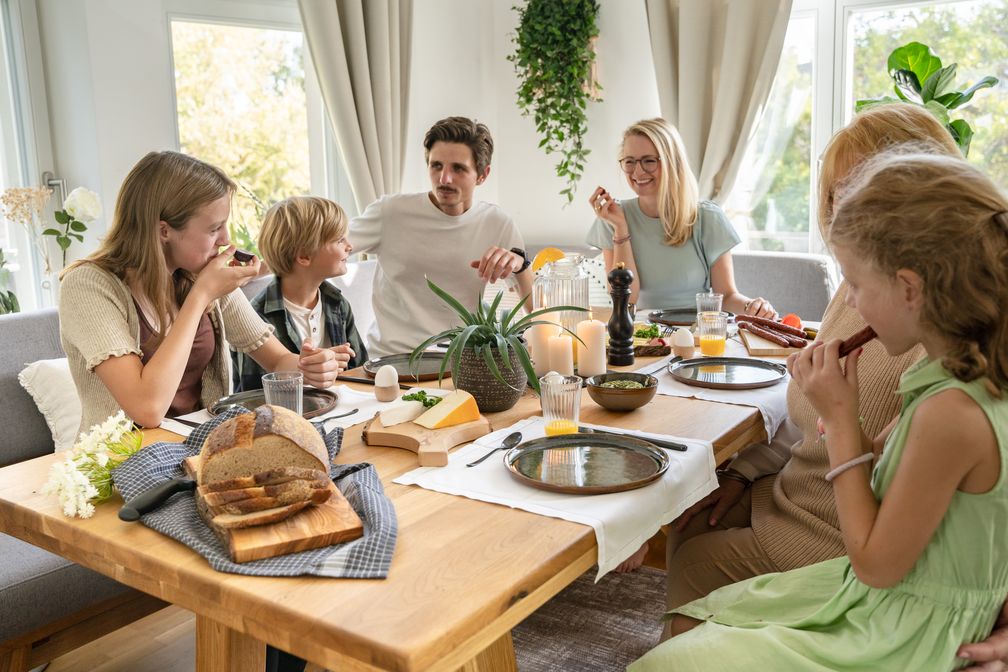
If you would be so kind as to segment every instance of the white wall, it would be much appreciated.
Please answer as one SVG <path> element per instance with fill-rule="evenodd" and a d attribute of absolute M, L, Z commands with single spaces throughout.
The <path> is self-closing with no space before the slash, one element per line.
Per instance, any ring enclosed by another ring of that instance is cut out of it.
<path fill-rule="evenodd" d="M 532 120 L 521 116 L 515 103 L 516 77 L 506 55 L 513 50 L 510 36 L 518 20 L 511 0 L 416 0 L 408 150 L 404 190 L 428 189 L 421 144 L 424 132 L 436 119 L 455 114 L 471 116 L 487 123 L 494 135 L 496 148 L 490 180 L 476 192 L 481 199 L 498 203 L 514 217 L 529 244 L 581 244 L 593 217 L 584 200 L 599 183 L 622 195 L 630 192 L 616 166 L 616 146 L 623 128 L 637 119 L 659 114 L 643 0 L 600 0 L 599 72 L 605 101 L 589 105 L 587 146 L 593 151 L 574 203 L 566 208 L 559 192 L 563 185 L 553 172 L 554 159 L 541 154 Z M 106 214 L 88 235 L 86 248 L 90 251 L 110 216 L 119 184 L 131 166 L 148 151 L 177 147 L 167 13 L 200 14 L 203 0 L 37 0 L 50 111 L 56 173 L 67 179 L 68 187 L 84 185 L 100 193 Z M 222 6 L 238 13 L 248 8 L 283 22 L 297 15 L 294 0 L 213 0 L 216 9 Z"/>
<path fill-rule="evenodd" d="M 557 193 L 565 186 L 552 169 L 556 159 L 541 152 L 532 117 L 522 117 L 516 105 L 517 78 L 512 65 L 506 58 L 514 49 L 510 38 L 519 20 L 510 0 L 477 3 L 470 0 L 416 0 L 409 137 L 416 139 L 407 155 L 404 190 L 420 190 L 429 188 L 420 143 L 427 128 L 436 120 L 455 113 L 475 117 L 489 126 L 496 142 L 490 180 L 476 192 L 481 199 L 498 203 L 515 219 L 529 245 L 558 244 L 581 245 L 594 216 L 585 201 L 596 186 L 604 185 L 618 195 L 632 195 L 616 164 L 616 150 L 623 128 L 639 119 L 660 114 L 643 0 L 600 0 L 598 55 L 603 102 L 589 104 L 586 146 L 592 150 L 574 202 L 565 208 L 566 199 Z M 451 17 L 458 27 L 448 26 L 444 17 Z"/>

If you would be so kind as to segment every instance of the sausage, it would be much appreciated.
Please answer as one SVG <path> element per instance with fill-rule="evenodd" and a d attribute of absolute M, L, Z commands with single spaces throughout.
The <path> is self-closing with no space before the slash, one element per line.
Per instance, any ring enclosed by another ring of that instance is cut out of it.
<path fill-rule="evenodd" d="M 877 337 L 877 334 L 871 326 L 867 326 L 841 342 L 839 350 L 839 358 L 845 357 L 855 350 Z"/>
<path fill-rule="evenodd" d="M 754 333 L 759 337 L 784 348 L 804 348 L 807 342 L 803 339 L 792 338 L 785 334 L 771 330 L 750 322 L 743 322 L 739 324 L 739 329 L 745 329 Z"/>
<path fill-rule="evenodd" d="M 748 322 L 752 323 L 765 329 L 769 328 L 780 333 L 805 339 L 805 333 L 800 329 L 773 320 L 747 315 L 736 315 L 735 319 L 737 323 Z"/>

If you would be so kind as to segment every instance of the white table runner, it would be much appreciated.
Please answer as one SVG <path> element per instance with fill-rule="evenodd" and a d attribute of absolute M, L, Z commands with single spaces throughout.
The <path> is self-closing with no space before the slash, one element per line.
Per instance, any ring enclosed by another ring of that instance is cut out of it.
<path fill-rule="evenodd" d="M 507 506 L 550 517 L 559 518 L 591 526 L 595 531 L 598 547 L 598 567 L 597 580 L 631 555 L 663 525 L 675 519 L 687 508 L 714 490 L 717 483 L 711 442 L 612 428 L 603 428 L 645 438 L 650 436 L 682 442 L 688 446 L 687 452 L 666 451 L 672 460 L 670 466 L 661 479 L 642 488 L 625 492 L 600 495 L 571 495 L 536 489 L 520 482 L 511 476 L 503 464 L 504 451 L 469 469 L 464 465 L 500 445 L 504 437 L 514 431 L 520 431 L 525 441 L 545 436 L 543 419 L 539 416 L 526 419 L 487 435 L 452 452 L 446 467 L 421 467 L 396 478 L 395 483 L 417 485 L 427 489 Z"/>

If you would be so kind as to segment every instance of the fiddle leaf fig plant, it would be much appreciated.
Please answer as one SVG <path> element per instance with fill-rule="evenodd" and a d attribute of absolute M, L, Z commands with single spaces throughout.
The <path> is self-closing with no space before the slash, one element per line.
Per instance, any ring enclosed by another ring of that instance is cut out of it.
<path fill-rule="evenodd" d="M 517 92 L 517 102 L 524 116 L 532 115 L 541 139 L 538 146 L 548 154 L 559 154 L 559 161 L 555 167 L 556 173 L 567 185 L 559 193 L 571 203 L 590 151 L 584 147 L 583 138 L 587 128 L 586 105 L 589 100 L 600 101 L 600 87 L 594 77 L 595 50 L 594 41 L 598 34 L 596 22 L 599 6 L 597 0 L 528 0 L 524 6 L 512 8 L 519 13 L 519 24 L 512 38 L 516 48 L 507 58 L 513 63 L 520 82 Z"/>
<path fill-rule="evenodd" d="M 963 119 L 950 119 L 950 111 L 968 103 L 979 89 L 995 87 L 999 80 L 992 76 L 986 76 L 962 92 L 954 89 L 958 64 L 954 62 L 944 67 L 940 58 L 927 46 L 918 42 L 911 42 L 896 49 L 889 55 L 887 63 L 888 72 L 894 81 L 894 91 L 897 97 L 887 96 L 871 99 L 857 100 L 856 112 L 874 105 L 902 101 L 923 106 L 945 125 L 962 152 L 967 157 L 973 134 L 970 124 Z"/>
<path fill-rule="evenodd" d="M 516 319 L 524 304 L 524 299 L 518 302 L 516 306 L 501 317 L 497 315 L 504 291 L 499 292 L 489 305 L 478 299 L 476 312 L 470 312 L 462 303 L 427 278 L 427 286 L 461 318 L 462 324 L 430 337 L 414 349 L 410 356 L 409 362 L 411 367 L 415 366 L 418 359 L 429 347 L 442 340 L 449 339 L 450 343 L 439 369 L 439 384 L 443 377 L 447 365 L 450 361 L 454 371 L 458 371 L 463 349 L 472 348 L 484 361 L 491 374 L 501 382 L 507 385 L 494 358 L 494 351 L 499 352 L 501 361 L 507 369 L 513 371 L 516 364 L 524 370 L 531 386 L 539 394 L 539 386 L 528 351 L 519 336 L 526 328 L 539 324 L 553 324 L 549 321 L 534 319 L 548 313 L 567 310 L 586 311 L 585 307 L 557 306 L 534 311 L 520 318 Z M 568 329 L 563 329 L 580 341 L 576 335 Z"/>

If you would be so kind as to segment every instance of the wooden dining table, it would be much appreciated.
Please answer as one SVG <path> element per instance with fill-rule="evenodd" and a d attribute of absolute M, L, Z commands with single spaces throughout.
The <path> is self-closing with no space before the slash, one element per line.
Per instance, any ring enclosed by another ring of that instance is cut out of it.
<path fill-rule="evenodd" d="M 432 670 L 501 671 L 517 669 L 510 630 L 597 562 L 596 536 L 589 526 L 392 482 L 394 478 L 417 467 L 417 455 L 406 450 L 365 446 L 361 438 L 361 423 L 347 429 L 337 463 L 373 463 L 396 510 L 400 530 L 387 579 L 279 578 L 254 577 L 216 572 L 192 549 L 142 525 L 118 520 L 119 497 L 100 504 L 90 520 L 65 518 L 55 498 L 39 492 L 57 455 L 45 456 L 0 469 L 0 526 L 1 530 L 196 614 L 196 669 L 201 672 L 245 672 L 264 669 L 265 642 L 332 670 Z M 616 413 L 604 410 L 583 394 L 581 417 L 584 422 L 711 440 L 718 464 L 750 442 L 766 439 L 760 412 L 754 407 L 659 395 L 636 412 Z M 538 399 L 527 393 L 511 410 L 486 416 L 497 430 L 540 412 Z M 180 438 L 162 429 L 145 430 L 145 443 Z"/>

